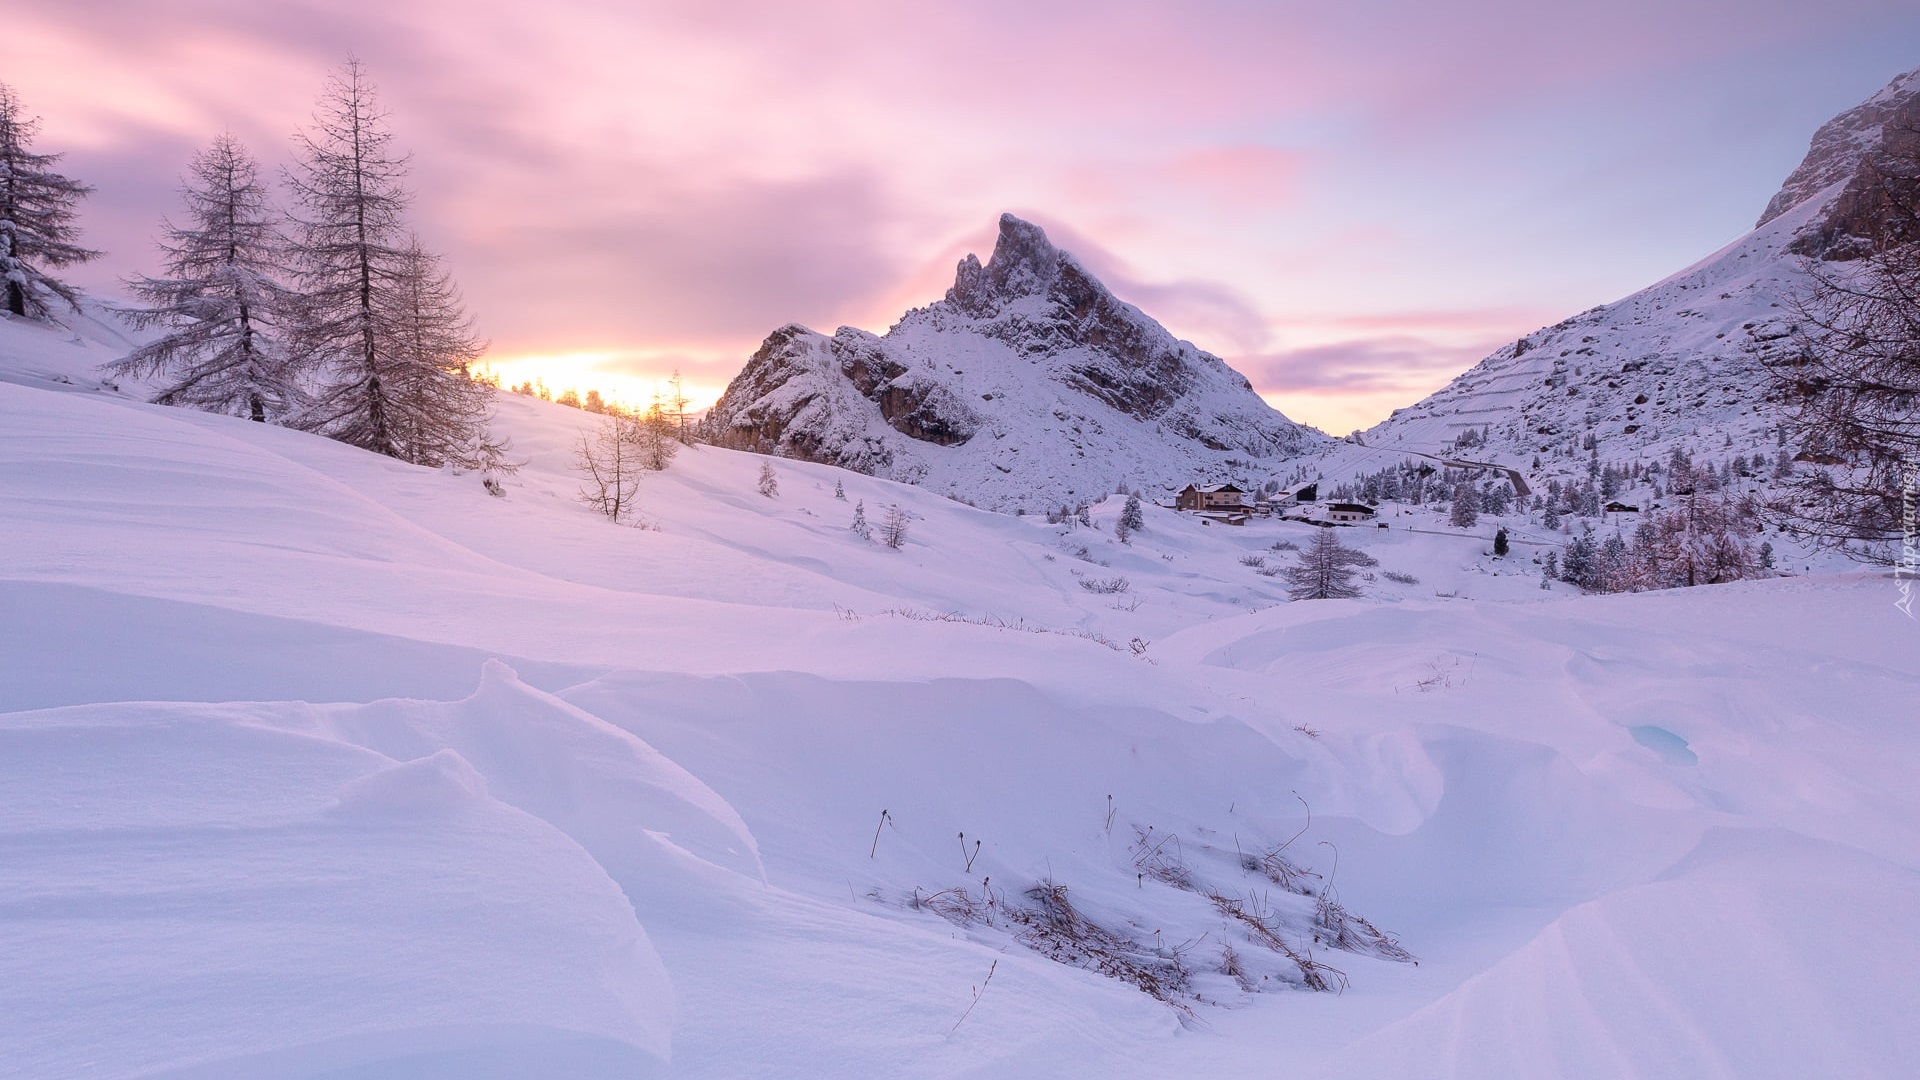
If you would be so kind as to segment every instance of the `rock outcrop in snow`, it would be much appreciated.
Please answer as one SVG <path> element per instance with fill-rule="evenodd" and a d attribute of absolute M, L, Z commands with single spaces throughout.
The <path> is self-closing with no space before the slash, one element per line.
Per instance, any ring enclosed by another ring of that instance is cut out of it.
<path fill-rule="evenodd" d="M 1776 418 L 1766 398 L 1769 365 L 1789 355 L 1795 323 L 1792 299 L 1807 286 L 1803 257 L 1846 258 L 1850 245 L 1872 240 L 1883 223 L 1880 179 L 1890 158 L 1913 153 L 1920 140 L 1920 70 L 1821 127 L 1807 156 L 1769 203 L 1755 230 L 1693 266 L 1617 302 L 1591 309 L 1533 333 L 1495 352 L 1437 392 L 1364 433 L 1365 452 L 1342 447 L 1328 473 L 1385 466 L 1393 449 L 1439 454 L 1470 430 L 1486 442 L 1466 457 L 1525 467 L 1537 456 L 1586 459 L 1586 438 L 1592 435 L 1603 461 L 1657 458 L 1670 448 L 1773 453 Z"/>
<path fill-rule="evenodd" d="M 1195 479 L 1243 479 L 1270 474 L 1279 460 L 1318 449 L 1325 437 L 1290 421 L 1258 397 L 1248 380 L 1218 358 L 1181 341 L 1136 308 L 1118 299 L 1075 258 L 1055 247 L 1037 225 L 1004 214 L 993 256 L 984 265 L 971 253 L 959 263 L 954 285 L 942 301 L 910 311 L 884 336 L 845 326 L 829 337 L 793 323 L 772 332 L 705 421 L 715 443 L 831 464 L 924 486 L 996 508 L 1040 508 L 1102 495 L 1119 484 L 1173 490 Z"/>

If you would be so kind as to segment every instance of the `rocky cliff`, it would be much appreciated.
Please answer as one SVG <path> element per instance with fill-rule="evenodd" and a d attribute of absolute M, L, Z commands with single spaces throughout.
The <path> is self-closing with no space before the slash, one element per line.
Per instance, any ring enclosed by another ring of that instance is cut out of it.
<path fill-rule="evenodd" d="M 793 323 L 771 333 L 705 420 L 707 436 L 718 444 L 818 461 L 925 486 L 996 509 L 1041 509 L 1103 495 L 1121 484 L 1164 493 L 1197 479 L 1265 479 L 1285 459 L 1323 448 L 1326 437 L 1292 422 L 1263 402 L 1244 377 L 1117 298 L 1073 256 L 1056 248 L 1038 226 L 1005 214 L 992 256 L 984 265 L 972 254 L 961 261 L 945 299 L 909 312 L 883 336 L 844 326 L 829 337 Z"/>
<path fill-rule="evenodd" d="M 1808 153 L 1767 206 L 1756 227 L 1762 227 L 1783 214 L 1810 203 L 1819 203 L 1816 214 L 1800 229 L 1789 249 L 1795 253 L 1831 259 L 1855 257 L 1880 238 L 1887 224 L 1890 200 L 1911 200 L 1919 187 L 1916 162 L 1920 162 L 1920 70 L 1901 75 L 1874 97 L 1828 121 L 1814 135 Z"/>

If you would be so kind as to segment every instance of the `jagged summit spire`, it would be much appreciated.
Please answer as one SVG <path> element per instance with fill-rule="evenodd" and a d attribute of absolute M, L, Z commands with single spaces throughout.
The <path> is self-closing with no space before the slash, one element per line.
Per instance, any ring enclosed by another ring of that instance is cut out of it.
<path fill-rule="evenodd" d="M 1058 278 L 1063 254 L 1048 239 L 1043 229 L 1010 213 L 1003 213 L 999 220 L 999 233 L 992 256 L 984 268 L 975 255 L 970 253 L 958 263 L 955 284 L 948 294 L 948 300 L 971 314 L 985 314 L 1009 298 L 1045 294 Z"/>

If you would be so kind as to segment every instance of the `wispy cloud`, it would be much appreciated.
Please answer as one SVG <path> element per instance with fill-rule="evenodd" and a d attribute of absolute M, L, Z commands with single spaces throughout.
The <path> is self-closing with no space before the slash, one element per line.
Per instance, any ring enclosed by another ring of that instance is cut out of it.
<path fill-rule="evenodd" d="M 1783 176 L 1819 118 L 1868 94 L 1905 63 L 1920 15 L 1898 0 L 1830 0 L 1813 19 L 1801 4 L 1642 0 L 1589 8 L 1488 0 L 1446 7 L 1391 0 L 1383 6 L 1217 0 L 1172 10 L 1148 0 L 902 5 L 892 0 L 556 0 L 536 5 L 495 0 L 69 0 L 10 9 L 0 41 L 0 72 L 47 121 L 44 143 L 100 189 L 85 208 L 86 241 L 111 253 L 78 275 L 98 291 L 151 266 L 151 237 L 191 150 L 229 128 L 278 165 L 329 69 L 353 52 L 365 60 L 414 163 L 422 237 L 446 252 L 490 338 L 525 353 L 596 349 L 631 355 L 739 355 L 780 322 L 882 326 L 907 306 L 939 297 L 959 253 L 988 244 L 999 211 L 1029 212 L 1124 296 L 1210 352 L 1271 359 L 1277 380 L 1349 363 L 1353 374 L 1316 377 L 1315 394 L 1357 393 L 1457 359 L 1479 332 L 1440 317 L 1450 309 L 1568 312 L 1612 299 L 1704 254 L 1752 219 L 1776 175 L 1752 181 L 1736 207 L 1710 163 L 1765 158 Z M 1782 122 L 1782 80 L 1826 94 Z M 1677 189 L 1671 175 L 1689 168 L 1699 182 Z"/>

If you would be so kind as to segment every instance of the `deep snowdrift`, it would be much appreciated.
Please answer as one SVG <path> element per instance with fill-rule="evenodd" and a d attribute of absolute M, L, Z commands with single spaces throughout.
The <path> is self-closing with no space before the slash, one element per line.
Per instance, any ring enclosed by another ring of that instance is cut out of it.
<path fill-rule="evenodd" d="M 698 447 L 643 484 L 644 529 L 611 526 L 574 501 L 565 450 L 587 415 L 509 396 L 501 422 L 530 464 L 496 500 L 472 476 L 415 469 L 277 428 L 150 406 L 87 383 L 109 345 L 0 322 L 0 862 L 0 1069 L 18 1076 L 814 1075 L 1899 1076 L 1920 1056 L 1912 915 L 1920 906 L 1916 633 L 1887 578 L 1863 573 L 1607 598 L 1542 592 L 1526 555 L 1491 560 L 1484 535 L 1393 528 L 1341 532 L 1420 583 L 1370 582 L 1368 600 L 1294 604 L 1243 558 L 1285 563 L 1306 525 L 1206 526 L 1161 510 L 1129 546 L 1099 532 L 980 512 L 919 488 L 787 461 L 776 499 L 754 493 L 759 457 Z M 846 529 L 855 501 L 913 516 L 903 551 L 859 540 Z M 1363 935 L 1358 919 L 1394 936 L 1417 966 Z"/>

